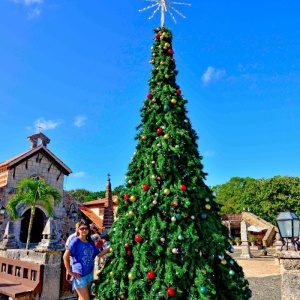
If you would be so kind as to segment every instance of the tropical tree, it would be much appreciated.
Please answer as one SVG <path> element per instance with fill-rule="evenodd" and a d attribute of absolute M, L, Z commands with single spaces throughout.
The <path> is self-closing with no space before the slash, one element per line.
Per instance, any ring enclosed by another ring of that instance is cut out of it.
<path fill-rule="evenodd" d="M 82 188 L 83 189 L 72 189 L 66 192 L 69 194 L 74 197 L 79 201 L 81 202 L 85 202 L 86 201 L 85 198 L 90 195 L 92 194 L 92 192 Z"/>
<path fill-rule="evenodd" d="M 60 202 L 62 198 L 61 193 L 55 188 L 47 184 L 43 179 L 39 179 L 23 178 L 17 185 L 17 194 L 13 198 L 9 200 L 6 206 L 6 210 L 12 219 L 15 219 L 19 217 L 18 209 L 24 205 L 31 209 L 29 226 L 28 227 L 28 233 L 26 245 L 26 249 L 30 249 L 30 241 L 33 222 L 35 214 L 35 209 L 37 205 L 42 205 L 50 216 L 54 216 L 54 206 Z"/>
<path fill-rule="evenodd" d="M 275 176 L 268 179 L 260 179 L 233 177 L 227 183 L 211 187 L 215 194 L 218 203 L 222 204 L 221 213 L 228 214 L 241 212 L 245 209 L 249 210 L 258 216 L 276 225 L 276 217 L 283 211 L 294 211 L 298 216 L 300 213 L 300 177 L 279 176 Z"/>
<path fill-rule="evenodd" d="M 211 187 L 215 194 L 218 202 L 222 205 L 221 209 L 221 213 L 229 214 L 234 213 L 239 213 L 243 211 L 246 207 L 246 205 L 250 205 L 251 199 L 256 199 L 257 193 L 257 180 L 249 177 L 244 178 L 238 177 L 232 177 L 227 183 Z"/>

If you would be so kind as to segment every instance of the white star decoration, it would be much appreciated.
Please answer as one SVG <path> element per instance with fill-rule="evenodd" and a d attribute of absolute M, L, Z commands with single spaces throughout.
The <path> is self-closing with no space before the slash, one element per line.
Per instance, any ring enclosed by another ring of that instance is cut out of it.
<path fill-rule="evenodd" d="M 178 14 L 182 17 L 185 18 L 185 17 L 182 13 L 175 9 L 172 5 L 180 5 L 191 6 L 191 4 L 187 3 L 174 2 L 169 0 L 145 0 L 149 2 L 153 2 L 155 3 L 138 11 L 141 12 L 153 8 L 155 8 L 153 14 L 148 18 L 151 19 L 152 19 L 156 13 L 160 10 L 161 10 L 161 27 L 163 27 L 165 22 L 165 12 L 168 12 L 172 18 L 175 23 L 176 23 L 176 19 L 171 10 L 175 11 Z"/>

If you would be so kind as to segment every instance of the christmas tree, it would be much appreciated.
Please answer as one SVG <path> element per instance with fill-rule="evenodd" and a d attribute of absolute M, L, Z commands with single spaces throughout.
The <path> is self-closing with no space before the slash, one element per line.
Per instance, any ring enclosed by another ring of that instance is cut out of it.
<path fill-rule="evenodd" d="M 233 252 L 228 235 L 228 229 L 221 224 L 218 205 L 212 192 L 204 183 L 205 177 L 197 144 L 197 136 L 187 115 L 187 103 L 176 80 L 177 73 L 172 45 L 172 32 L 163 26 L 155 29 L 154 40 L 150 62 L 153 66 L 149 83 L 149 91 L 141 109 L 141 123 L 137 128 L 137 146 L 126 176 L 126 188 L 118 198 L 117 218 L 110 231 L 111 252 L 108 256 L 105 268 L 101 274 L 97 288 L 98 295 L 96 299 L 102 300 L 123 299 L 138 299 L 142 300 L 153 299 L 218 299 L 226 300 L 249 299 L 252 295 L 242 269 L 228 253 Z"/>

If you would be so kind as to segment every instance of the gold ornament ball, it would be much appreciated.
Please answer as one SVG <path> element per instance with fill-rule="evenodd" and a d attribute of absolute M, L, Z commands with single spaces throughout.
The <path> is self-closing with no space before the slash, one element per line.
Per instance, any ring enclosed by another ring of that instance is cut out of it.
<path fill-rule="evenodd" d="M 225 259 L 222 259 L 221 262 L 222 265 L 226 265 L 227 263 Z"/>
<path fill-rule="evenodd" d="M 133 280 L 134 277 L 133 277 L 132 273 L 129 273 L 128 275 L 128 279 L 131 280 Z"/>
<path fill-rule="evenodd" d="M 119 203 L 119 200 L 117 195 L 113 200 L 114 203 L 117 204 Z"/>
<path fill-rule="evenodd" d="M 132 212 L 134 211 L 129 211 L 128 214 L 128 216 L 133 217 L 131 216 L 135 216 L 136 215 Z"/>
<path fill-rule="evenodd" d="M 164 139 L 169 139 L 170 138 L 169 134 L 165 134 L 164 137 Z"/>
<path fill-rule="evenodd" d="M 211 208 L 210 204 L 206 204 L 205 207 L 207 210 L 210 210 Z"/>
<path fill-rule="evenodd" d="M 170 190 L 166 188 L 164 191 L 164 193 L 165 195 L 169 195 L 170 194 Z"/>
<path fill-rule="evenodd" d="M 152 98 L 152 103 L 155 103 L 156 101 L 155 97 L 153 100 Z"/>
<path fill-rule="evenodd" d="M 167 75 L 166 73 L 165 78 L 168 79 L 169 77 L 168 73 Z"/>
<path fill-rule="evenodd" d="M 152 174 L 151 179 L 156 179 L 156 177 L 157 176 L 153 175 Z"/>
<path fill-rule="evenodd" d="M 165 46 L 166 47 L 170 47 L 170 44 L 169 43 L 165 43 L 164 47 Z"/>
<path fill-rule="evenodd" d="M 178 101 L 174 98 L 172 98 L 171 101 L 171 103 L 176 104 L 177 102 Z"/>
<path fill-rule="evenodd" d="M 146 137 L 144 136 L 142 136 L 142 140 L 146 140 Z"/>
<path fill-rule="evenodd" d="M 120 299 L 124 299 L 126 297 L 123 295 L 124 294 L 120 295 Z"/>
<path fill-rule="evenodd" d="M 135 202 L 136 201 L 136 197 L 132 195 L 130 198 L 130 200 L 131 202 Z"/>
<path fill-rule="evenodd" d="M 129 180 L 128 183 L 131 184 L 132 184 L 132 180 Z"/>
<path fill-rule="evenodd" d="M 111 271 L 110 274 L 111 278 L 112 277 L 114 276 L 114 272 Z"/>
<path fill-rule="evenodd" d="M 110 252 L 112 253 L 114 251 L 113 248 L 110 248 L 109 251 Z"/>

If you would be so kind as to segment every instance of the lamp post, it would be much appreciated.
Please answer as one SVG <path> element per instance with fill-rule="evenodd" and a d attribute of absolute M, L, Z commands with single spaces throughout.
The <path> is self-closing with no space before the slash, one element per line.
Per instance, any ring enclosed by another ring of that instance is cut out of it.
<path fill-rule="evenodd" d="M 73 203 L 72 202 L 69 208 L 69 210 L 67 210 L 67 215 L 71 217 L 72 218 L 76 219 L 76 218 L 78 215 L 78 213 L 75 208 L 75 204 Z M 73 206 L 73 210 L 71 210 L 72 208 Z"/>
<path fill-rule="evenodd" d="M 2 205 L 1 204 L 0 211 L 0 215 L 4 215 L 5 211 L 5 207 Z"/>
<path fill-rule="evenodd" d="M 295 213 L 291 211 L 286 211 L 288 212 L 281 212 L 277 218 L 276 220 L 283 243 L 281 250 L 285 244 L 288 251 L 288 246 L 289 240 L 299 237 L 299 233 L 300 221 L 298 217 Z"/>

